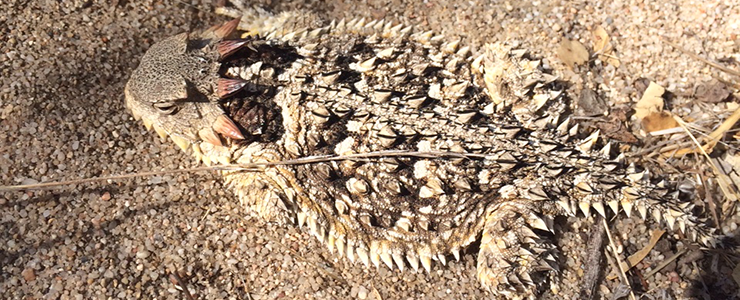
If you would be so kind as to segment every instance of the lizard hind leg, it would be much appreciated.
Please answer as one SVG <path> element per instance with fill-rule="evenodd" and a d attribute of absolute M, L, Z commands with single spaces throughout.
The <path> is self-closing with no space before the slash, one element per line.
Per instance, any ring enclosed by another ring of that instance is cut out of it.
<path fill-rule="evenodd" d="M 552 223 L 538 213 L 538 205 L 528 201 L 508 201 L 497 206 L 486 218 L 477 261 L 477 276 L 482 285 L 494 294 L 505 299 L 534 299 L 546 285 L 550 272 L 558 270 L 555 261 L 555 247 L 548 236 L 552 228 Z"/>

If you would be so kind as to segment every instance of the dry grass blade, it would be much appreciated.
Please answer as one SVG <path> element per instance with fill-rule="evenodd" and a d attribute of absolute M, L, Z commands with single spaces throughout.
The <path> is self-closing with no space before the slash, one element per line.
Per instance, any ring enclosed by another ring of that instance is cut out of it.
<path fill-rule="evenodd" d="M 698 148 L 687 148 L 679 149 L 674 152 L 666 151 L 665 149 L 660 150 L 665 156 L 667 152 L 670 152 L 670 155 L 680 157 L 688 154 L 699 153 L 706 153 L 711 151 L 725 133 L 731 129 L 740 119 L 740 108 L 737 108 L 730 117 L 726 120 L 715 130 L 703 139 L 706 143 L 702 146 L 692 135 L 692 139 L 695 141 Z M 675 115 L 674 118 L 684 130 L 686 132 L 690 134 L 685 122 Z"/>
<path fill-rule="evenodd" d="M 170 170 L 145 172 L 130 174 L 104 176 L 80 179 L 61 181 L 48 182 L 32 184 L 27 184 L 7 186 L 0 186 L 0 192 L 7 192 L 23 190 L 38 190 L 51 188 L 64 187 L 80 184 L 109 181 L 134 178 L 139 177 L 159 176 L 160 175 L 184 173 L 193 173 L 203 171 L 211 171 L 216 169 L 209 167 L 197 167 L 199 168 L 194 168 Z"/>
<path fill-rule="evenodd" d="M 192 173 L 206 171 L 260 171 L 266 167 L 284 165 L 298 165 L 332 161 L 353 160 L 357 160 L 361 161 L 391 157 L 412 157 L 436 159 L 445 158 L 483 159 L 487 157 L 485 154 L 478 154 L 463 152 L 439 151 L 417 151 L 391 150 L 389 151 L 378 151 L 345 155 L 335 155 L 309 156 L 295 159 L 269 162 L 260 162 L 244 164 L 221 165 L 201 167 L 156 171 L 128 174 L 104 176 L 90 178 L 71 180 L 40 183 L 5 186 L 0 186 L 0 192 L 6 192 L 22 190 L 33 190 L 69 186 L 79 184 L 108 181 L 133 178 L 184 173 Z"/>
<path fill-rule="evenodd" d="M 687 248 L 683 248 L 676 253 L 674 255 L 663 261 L 659 264 L 652 270 L 645 275 L 645 277 L 650 277 L 658 272 L 664 268 L 669 264 L 685 253 L 687 252 Z"/>
<path fill-rule="evenodd" d="M 709 156 L 706 150 L 695 137 L 687 127 L 687 125 L 679 116 L 674 116 L 674 117 L 678 123 L 685 131 L 701 152 L 714 172 L 715 176 L 719 177 L 723 174 L 719 168 Z M 740 116 L 740 108 L 737 111 L 716 130 L 709 136 L 712 136 L 716 133 L 721 131 L 719 130 L 726 126 L 723 132 L 729 129 L 737 120 Z M 723 193 L 728 199 L 734 197 L 738 197 L 739 195 L 733 193 L 731 188 L 727 185 L 726 181 L 718 181 L 720 188 Z M 730 120 L 735 120 L 728 126 Z M 722 136 L 719 133 L 718 136 Z"/>
<path fill-rule="evenodd" d="M 626 262 L 620 262 L 620 271 L 626 272 L 637 264 L 644 259 L 655 246 L 665 232 L 664 230 L 655 230 L 651 233 L 651 237 L 648 244 L 643 248 L 635 253 L 629 256 Z M 606 277 L 610 280 L 616 279 L 618 275 L 612 274 Z"/>
<path fill-rule="evenodd" d="M 621 258 L 616 249 L 617 249 L 613 239 L 607 223 L 605 219 L 601 220 L 606 231 L 609 242 L 610 247 L 612 251 L 614 257 L 617 262 L 617 266 L 619 270 L 619 277 L 623 285 L 630 286 L 629 281 L 625 274 L 626 270 L 622 266 L 624 263 Z M 629 295 L 631 300 L 636 300 L 636 298 L 633 291 L 630 289 Z"/>
<path fill-rule="evenodd" d="M 715 158 L 713 162 L 720 168 L 720 174 L 715 179 L 719 185 L 723 185 L 728 187 L 728 189 L 735 191 L 740 185 L 740 181 L 737 175 L 740 170 L 734 166 L 740 166 L 740 161 L 737 156 L 728 156 L 723 159 L 721 158 Z M 708 189 L 705 193 L 705 198 L 710 205 L 710 209 L 713 213 L 714 220 L 720 220 L 717 214 L 717 207 L 714 203 L 714 198 L 711 192 Z M 724 205 L 726 205 L 734 202 L 740 200 L 740 197 L 731 197 L 727 198 L 731 202 Z M 723 207 L 722 211 L 733 211 L 735 210 L 728 207 Z M 737 196 L 737 193 L 733 193 L 729 195 Z M 736 188 L 729 188 L 734 187 Z"/>
<path fill-rule="evenodd" d="M 382 295 L 381 297 L 380 293 L 374 285 L 373 285 L 372 289 L 372 293 L 374 296 L 376 300 L 383 300 Z"/>
<path fill-rule="evenodd" d="M 252 300 L 253 298 L 250 291 L 248 283 L 245 281 L 243 276 L 239 278 L 242 283 L 243 288 L 245 295 L 246 293 L 247 300 Z"/>
<path fill-rule="evenodd" d="M 662 40 L 673 47 L 695 59 L 703 62 L 710 66 L 732 75 L 736 76 L 740 76 L 740 71 L 728 68 L 717 63 L 709 60 L 687 50 L 672 42 L 666 38 L 662 36 Z"/>
<path fill-rule="evenodd" d="M 190 300 L 194 300 L 194 298 L 188 289 L 184 281 L 177 273 L 177 269 L 172 269 L 176 271 L 174 271 L 170 273 L 170 282 L 173 283 L 178 290 L 182 291 L 185 296 L 186 299 Z"/>
<path fill-rule="evenodd" d="M 740 83 L 736 82 L 734 82 L 717 77 L 719 76 L 712 75 L 712 79 L 713 78 L 729 86 L 731 86 L 736 89 L 740 89 Z M 736 96 L 737 98 L 737 93 Z"/>

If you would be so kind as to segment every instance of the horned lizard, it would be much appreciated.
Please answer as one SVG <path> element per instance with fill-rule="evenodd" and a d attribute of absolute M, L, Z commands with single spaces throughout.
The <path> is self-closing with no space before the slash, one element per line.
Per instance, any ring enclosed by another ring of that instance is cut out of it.
<path fill-rule="evenodd" d="M 125 87 L 125 101 L 133 116 L 206 164 L 249 165 L 252 170 L 224 169 L 223 178 L 249 212 L 274 222 L 304 225 L 337 256 L 370 265 L 431 270 L 433 260 L 445 264 L 450 255 L 458 260 L 461 250 L 480 240 L 476 272 L 482 286 L 501 298 L 535 298 L 558 265 L 552 237 L 554 215 L 601 214 L 636 211 L 643 217 L 650 215 L 701 243 L 710 243 L 710 235 L 669 183 L 656 181 L 649 172 L 629 163 L 595 132 L 584 133 L 568 116 L 570 101 L 557 77 L 551 74 L 546 61 L 506 43 L 489 44 L 477 55 L 459 42 L 393 22 L 357 20 L 322 23 L 320 19 L 296 19 L 287 14 L 273 16 L 254 10 L 222 8 L 220 12 L 241 18 L 201 32 L 183 33 L 153 44 Z"/>

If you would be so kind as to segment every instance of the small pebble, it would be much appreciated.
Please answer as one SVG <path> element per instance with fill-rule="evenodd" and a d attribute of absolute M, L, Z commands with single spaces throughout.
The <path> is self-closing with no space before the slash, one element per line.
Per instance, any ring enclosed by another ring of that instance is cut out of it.
<path fill-rule="evenodd" d="M 368 294 L 368 290 L 363 286 L 359 286 L 358 293 L 357 295 L 358 299 L 367 299 Z"/>
<path fill-rule="evenodd" d="M 36 278 L 35 271 L 31 268 L 25 268 L 21 273 L 21 274 L 25 281 L 30 282 L 30 281 L 34 281 Z"/>

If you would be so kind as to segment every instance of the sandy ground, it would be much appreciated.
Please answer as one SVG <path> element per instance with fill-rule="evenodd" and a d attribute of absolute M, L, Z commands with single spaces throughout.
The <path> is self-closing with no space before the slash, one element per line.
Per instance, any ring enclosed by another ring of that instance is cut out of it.
<path fill-rule="evenodd" d="M 194 299 L 453 299 L 492 298 L 475 280 L 475 250 L 446 266 L 435 265 L 431 273 L 368 268 L 336 258 L 301 229 L 281 227 L 244 217 L 233 197 L 213 174 L 186 174 L 67 186 L 57 190 L 0 193 L 0 299 L 188 299 L 187 295 L 174 287 L 178 276 Z M 0 3 L 0 65 L 0 184 L 8 185 L 197 166 L 173 145 L 144 130 L 123 108 L 123 86 L 143 53 L 155 41 L 186 30 L 205 27 L 227 20 L 212 13 L 214 4 L 209 1 L 8 1 Z M 589 1 L 511 2 L 461 1 L 453 6 L 442 0 L 411 2 L 396 0 L 372 0 L 356 3 L 338 1 L 273 3 L 267 0 L 260 5 L 276 11 L 293 8 L 310 8 L 328 19 L 358 16 L 403 21 L 459 38 L 476 49 L 487 40 L 517 40 L 538 55 L 547 59 L 563 78 L 577 85 L 596 84 L 609 104 L 629 104 L 639 97 L 635 83 L 641 76 L 655 81 L 682 97 L 688 98 L 717 72 L 661 42 L 661 35 L 690 51 L 738 68 L 740 4 L 732 1 L 663 1 L 619 0 L 596 6 Z M 739 259 L 732 251 L 702 251 L 693 249 L 660 272 L 641 281 L 639 275 L 630 274 L 637 293 L 645 299 L 738 299 L 737 286 L 729 275 Z M 542 298 L 577 299 L 583 270 L 599 267 L 585 264 L 582 257 L 593 218 L 565 218 L 557 223 L 562 262 L 558 281 Z M 601 24 L 612 37 L 621 67 L 604 66 L 595 80 L 583 82 L 579 74 L 569 71 L 557 58 L 558 42 L 565 36 L 591 46 L 590 28 Z M 612 230 L 625 244 L 622 250 L 631 254 L 646 245 L 652 227 L 634 217 L 613 222 Z M 642 275 L 688 245 L 675 241 L 669 233 L 637 268 Z M 597 298 L 610 299 L 619 294 L 619 280 L 601 280 Z M 737 219 L 725 216 L 721 225 L 730 230 L 737 228 Z M 613 268 L 606 263 L 602 266 L 608 273 Z"/>

